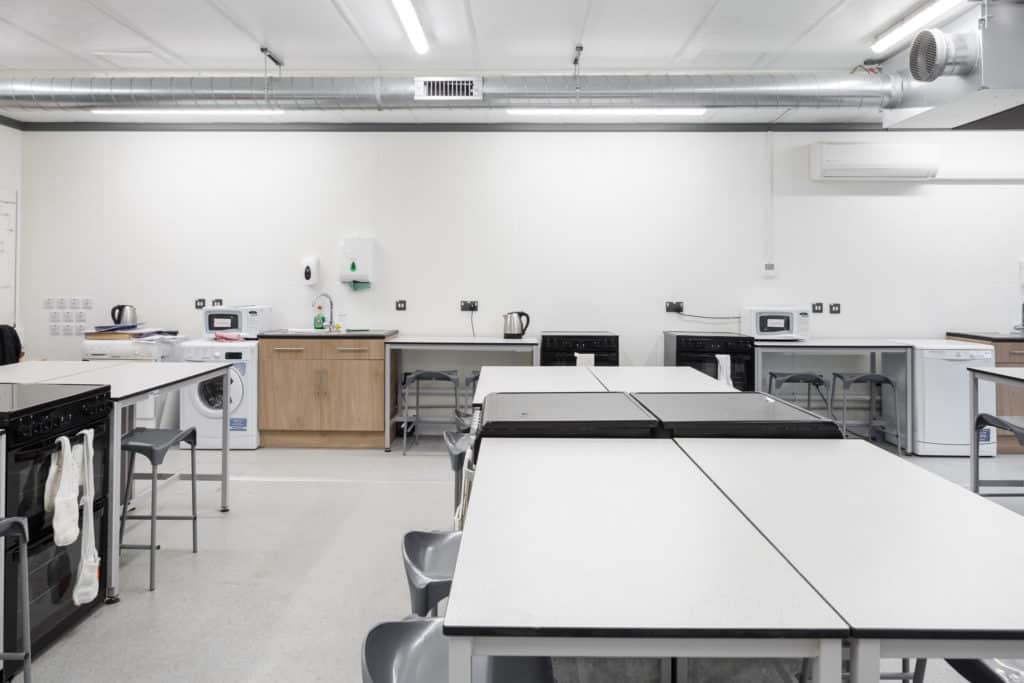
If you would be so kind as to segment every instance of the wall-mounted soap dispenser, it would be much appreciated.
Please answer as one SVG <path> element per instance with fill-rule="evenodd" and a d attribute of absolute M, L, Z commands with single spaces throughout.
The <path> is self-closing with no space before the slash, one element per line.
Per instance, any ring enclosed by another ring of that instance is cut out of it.
<path fill-rule="evenodd" d="M 319 258 L 315 256 L 310 256 L 303 259 L 302 266 L 302 273 L 303 283 L 308 286 L 316 286 L 320 278 L 320 265 Z"/>

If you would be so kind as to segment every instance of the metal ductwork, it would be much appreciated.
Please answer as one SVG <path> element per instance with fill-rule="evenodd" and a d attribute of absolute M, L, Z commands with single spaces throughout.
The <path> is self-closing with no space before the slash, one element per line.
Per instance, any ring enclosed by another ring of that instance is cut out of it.
<path fill-rule="evenodd" d="M 754 107 L 877 109 L 898 105 L 904 88 L 903 77 L 872 74 L 747 72 L 735 73 L 639 75 L 498 75 L 482 77 L 482 97 L 417 99 L 414 77 L 211 77 L 13 78 L 0 80 L 0 108 L 10 110 L 68 111 L 118 107 L 137 108 L 271 107 L 290 111 L 356 109 L 366 110 L 534 107 L 703 107 L 707 108 Z"/>
<path fill-rule="evenodd" d="M 942 76 L 971 74 L 978 65 L 980 53 L 979 46 L 979 36 L 975 33 L 947 33 L 938 29 L 926 29 L 917 34 L 912 44 L 909 57 L 911 75 L 916 81 L 931 82 Z"/>

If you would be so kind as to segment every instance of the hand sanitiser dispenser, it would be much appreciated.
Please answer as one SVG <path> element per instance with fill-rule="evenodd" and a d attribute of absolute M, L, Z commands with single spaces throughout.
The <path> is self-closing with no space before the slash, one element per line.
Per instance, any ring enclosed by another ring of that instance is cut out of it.
<path fill-rule="evenodd" d="M 318 284 L 320 276 L 320 265 L 319 258 L 314 256 L 310 256 L 303 259 L 302 266 L 302 273 L 303 283 L 309 286 L 314 286 Z"/>
<path fill-rule="evenodd" d="M 353 291 L 368 288 L 373 279 L 375 239 L 371 237 L 352 236 L 343 238 L 340 243 L 341 251 L 341 265 L 340 282 L 349 284 Z"/>

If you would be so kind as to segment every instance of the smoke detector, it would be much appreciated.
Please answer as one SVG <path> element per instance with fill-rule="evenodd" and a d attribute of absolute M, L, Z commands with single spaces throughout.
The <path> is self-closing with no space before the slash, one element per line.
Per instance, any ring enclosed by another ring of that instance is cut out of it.
<path fill-rule="evenodd" d="M 915 81 L 930 82 L 947 75 L 967 75 L 974 71 L 979 61 L 979 47 L 977 35 L 969 33 L 948 34 L 938 29 L 926 29 L 917 34 L 910 49 L 910 71 Z"/>
<path fill-rule="evenodd" d="M 483 100 L 482 81 L 481 77 L 415 77 L 414 82 L 414 100 Z"/>

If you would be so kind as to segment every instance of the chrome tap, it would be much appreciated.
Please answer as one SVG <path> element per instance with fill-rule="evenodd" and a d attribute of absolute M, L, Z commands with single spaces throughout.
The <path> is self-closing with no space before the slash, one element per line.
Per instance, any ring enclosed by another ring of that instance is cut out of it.
<path fill-rule="evenodd" d="M 315 297 L 312 304 L 315 307 L 321 298 L 326 298 L 329 303 L 329 316 L 327 328 L 328 331 L 334 331 L 334 302 L 332 297 L 327 292 L 322 292 Z"/>

